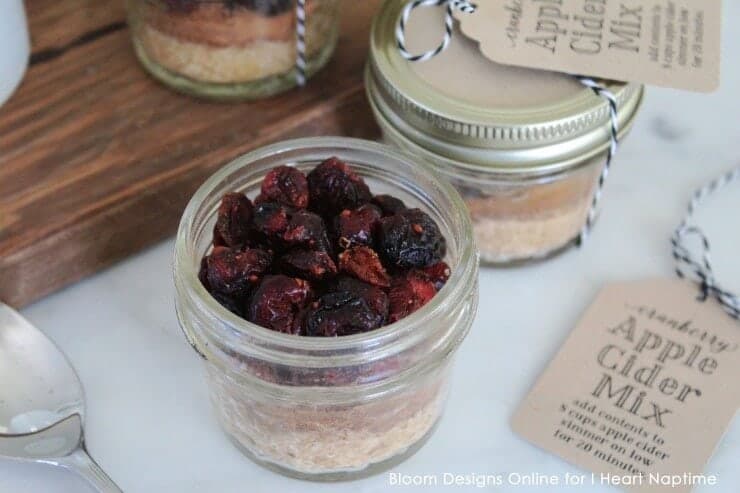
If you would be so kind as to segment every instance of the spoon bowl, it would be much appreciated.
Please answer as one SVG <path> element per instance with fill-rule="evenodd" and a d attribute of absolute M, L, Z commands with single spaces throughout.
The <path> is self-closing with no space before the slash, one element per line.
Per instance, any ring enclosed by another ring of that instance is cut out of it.
<path fill-rule="evenodd" d="M 84 393 L 82 385 L 73 367 L 57 346 L 13 309 L 0 302 L 0 456 L 32 460 L 51 464 L 75 470 L 103 492 L 117 492 L 121 491 L 89 456 L 85 448 L 83 427 L 84 415 Z"/>

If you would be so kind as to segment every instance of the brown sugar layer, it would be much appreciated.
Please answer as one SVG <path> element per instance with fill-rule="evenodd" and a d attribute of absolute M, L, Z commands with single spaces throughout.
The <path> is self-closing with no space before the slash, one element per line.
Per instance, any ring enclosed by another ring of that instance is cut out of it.
<path fill-rule="evenodd" d="M 138 29 L 138 42 L 148 58 L 165 69 L 193 80 L 209 83 L 229 84 L 255 81 L 289 72 L 295 65 L 296 47 L 293 11 L 269 17 L 247 10 L 236 10 L 231 12 L 219 4 L 206 4 L 190 13 L 166 12 L 155 6 L 147 6 Z M 309 1 L 306 30 L 306 51 L 309 58 L 320 52 L 335 36 L 335 0 Z"/>
<path fill-rule="evenodd" d="M 482 191 L 459 186 L 472 218 L 475 239 L 484 262 L 503 263 L 520 260 L 543 258 L 560 249 L 577 237 L 586 220 L 591 205 L 595 184 L 600 168 L 591 166 L 561 180 L 545 183 L 514 186 L 503 186 Z"/>
<path fill-rule="evenodd" d="M 236 83 L 260 79 L 283 73 L 291 69 L 295 63 L 294 52 L 294 43 L 273 41 L 256 41 L 247 47 L 237 46 L 216 48 L 208 45 L 184 41 L 161 32 L 146 25 L 142 30 L 140 40 L 149 57 L 168 70 L 195 80 L 217 83 Z"/>
<path fill-rule="evenodd" d="M 150 26 L 163 34 L 183 41 L 216 47 L 243 46 L 258 40 L 265 41 L 295 41 L 295 14 L 292 9 L 275 16 L 266 16 L 258 12 L 246 9 L 231 9 L 218 2 L 202 4 L 192 11 L 185 12 L 171 11 L 155 3 L 145 3 L 143 17 Z M 307 4 L 307 19 L 316 11 L 316 0 Z"/>
<path fill-rule="evenodd" d="M 379 400 L 342 405 L 288 406 L 262 401 L 240 387 L 221 372 L 211 370 L 212 398 L 219 419 L 228 433 L 260 460 L 307 474 L 361 470 L 404 453 L 428 433 L 441 415 L 447 387 L 447 374 L 442 373 L 418 388 Z"/>
<path fill-rule="evenodd" d="M 504 263 L 519 260 L 543 258 L 563 247 L 576 238 L 584 224 L 590 205 L 590 199 L 585 199 L 568 207 L 555 210 L 543 215 L 537 215 L 526 218 L 501 218 L 479 217 L 473 219 L 473 226 L 476 243 L 479 247 L 481 256 L 484 261 L 494 263 Z"/>

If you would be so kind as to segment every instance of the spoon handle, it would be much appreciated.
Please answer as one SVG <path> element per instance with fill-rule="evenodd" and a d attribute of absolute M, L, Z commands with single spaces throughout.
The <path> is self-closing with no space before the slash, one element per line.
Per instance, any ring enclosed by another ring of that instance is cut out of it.
<path fill-rule="evenodd" d="M 58 465 L 69 469 L 78 473 L 84 478 L 101 493 L 123 493 L 121 490 L 90 456 L 83 446 L 78 448 L 70 454 L 58 460 Z"/>

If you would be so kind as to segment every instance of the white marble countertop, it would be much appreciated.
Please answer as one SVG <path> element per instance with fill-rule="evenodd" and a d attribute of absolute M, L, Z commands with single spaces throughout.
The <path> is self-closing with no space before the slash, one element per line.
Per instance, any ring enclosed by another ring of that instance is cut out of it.
<path fill-rule="evenodd" d="M 476 322 L 457 359 L 450 403 L 437 431 L 423 449 L 393 471 L 405 474 L 507 474 L 511 472 L 565 475 L 578 469 L 514 436 L 507 424 L 514 410 L 600 287 L 608 281 L 674 275 L 667 238 L 682 216 L 690 192 L 739 162 L 740 66 L 734 63 L 740 43 L 740 31 L 731 29 L 728 20 L 740 16 L 740 3 L 725 2 L 725 61 L 721 91 L 707 96 L 651 87 L 634 130 L 623 145 L 606 190 L 603 214 L 587 247 L 536 265 L 506 270 L 482 269 L 480 288 L 482 301 Z M 172 241 L 168 241 L 23 310 L 28 318 L 58 343 L 78 370 L 87 394 L 87 438 L 90 452 L 126 492 L 190 493 L 203 492 L 346 491 L 349 484 L 316 484 L 284 478 L 249 462 L 220 431 L 211 410 L 200 360 L 185 341 L 175 319 L 171 273 Z M 740 292 L 739 225 L 740 191 L 737 187 L 715 198 L 697 216 L 713 242 L 716 270 L 729 287 Z M 0 492 L 27 493 L 89 491 L 74 475 L 46 466 L 0 460 Z M 736 492 L 740 479 L 740 421 L 737 416 L 704 472 L 719 476 L 719 486 L 698 488 L 697 492 Z M 390 484 L 387 473 L 351 484 L 354 491 L 379 491 Z M 607 486 L 586 491 L 617 491 Z"/>

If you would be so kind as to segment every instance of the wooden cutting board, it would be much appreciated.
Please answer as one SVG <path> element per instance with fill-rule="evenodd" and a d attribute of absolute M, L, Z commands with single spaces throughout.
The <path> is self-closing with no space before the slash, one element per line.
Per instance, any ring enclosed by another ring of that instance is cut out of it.
<path fill-rule="evenodd" d="M 122 0 L 36 0 L 27 3 L 34 52 L 28 72 L 18 92 L 0 110 L 0 300 L 19 307 L 99 270 L 173 234 L 188 199 L 205 178 L 236 156 L 274 141 L 301 136 L 336 135 L 375 138 L 379 135 L 363 93 L 362 72 L 368 47 L 369 25 L 378 1 L 352 2 L 352 8 L 344 8 L 340 41 L 334 59 L 303 88 L 262 102 L 233 104 L 208 103 L 173 93 L 147 76 L 133 55 Z"/>

